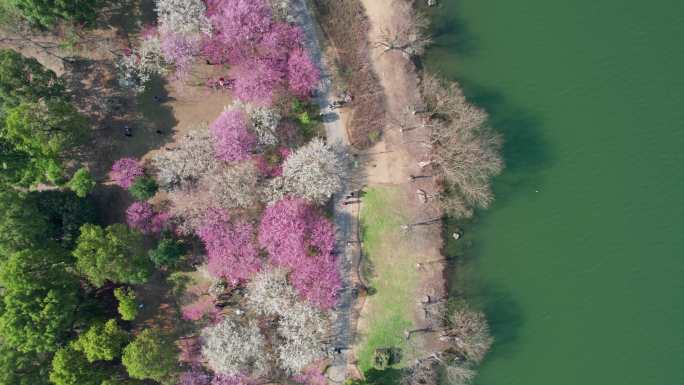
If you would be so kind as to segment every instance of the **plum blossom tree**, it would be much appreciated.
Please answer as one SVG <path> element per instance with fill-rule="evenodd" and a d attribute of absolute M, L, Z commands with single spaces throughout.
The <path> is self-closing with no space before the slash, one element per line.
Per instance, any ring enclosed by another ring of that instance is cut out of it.
<path fill-rule="evenodd" d="M 206 10 L 205 3 L 201 0 L 156 0 L 155 8 L 160 31 L 163 33 L 171 32 L 185 35 L 194 34 L 209 34 L 211 31 L 211 24 L 205 14 Z"/>
<path fill-rule="evenodd" d="M 283 85 L 284 78 L 286 74 L 285 69 L 278 61 L 270 58 L 250 58 L 237 65 L 233 73 L 236 79 L 234 89 L 234 95 L 241 100 L 264 104 L 268 104 L 273 98 L 277 89 Z"/>
<path fill-rule="evenodd" d="M 215 306 L 213 300 L 210 296 L 206 295 L 196 301 L 182 308 L 182 318 L 188 320 L 197 321 L 207 316 L 213 319 L 218 316 L 218 310 Z"/>
<path fill-rule="evenodd" d="M 175 67 L 175 77 L 178 79 L 184 79 L 188 75 L 191 65 L 196 57 L 200 52 L 200 43 L 201 41 L 199 36 L 188 36 L 170 31 L 163 33 L 160 37 L 160 48 L 166 62 L 173 64 Z"/>
<path fill-rule="evenodd" d="M 210 131 L 215 140 L 215 149 L 217 158 L 227 162 L 233 162 L 245 160 L 250 157 L 256 143 L 256 137 L 247 129 L 247 118 L 245 113 L 239 109 L 233 108 L 224 110 L 221 114 L 210 126 Z"/>
<path fill-rule="evenodd" d="M 137 178 L 144 176 L 144 171 L 142 167 L 135 159 L 129 158 L 121 158 L 113 164 L 110 175 L 111 179 L 120 187 L 128 189 Z"/>
<path fill-rule="evenodd" d="M 288 148 L 284 147 L 272 149 L 267 149 L 264 153 L 260 154 L 256 157 L 256 167 L 263 176 L 270 177 L 277 177 L 282 175 L 282 162 L 287 159 L 291 152 Z M 280 199 L 280 195 L 276 200 Z"/>
<path fill-rule="evenodd" d="M 347 173 L 346 160 L 345 154 L 339 146 L 326 145 L 321 139 L 314 139 L 306 145 L 300 148 L 287 158 L 283 166 L 283 181 L 286 194 L 296 195 L 317 203 L 323 203 L 339 190 Z"/>
<path fill-rule="evenodd" d="M 233 64 L 240 62 L 250 55 L 264 34 L 269 31 L 271 24 L 271 12 L 267 3 L 263 0 L 207 0 L 207 15 L 211 23 L 213 31 L 212 37 L 205 42 L 204 53 L 214 62 L 220 63 L 227 62 Z"/>
<path fill-rule="evenodd" d="M 201 184 L 211 196 L 211 200 L 221 207 L 229 209 L 234 208 L 248 208 L 256 203 L 257 177 L 255 166 L 250 161 L 241 163 L 217 169 L 203 178 Z"/>
<path fill-rule="evenodd" d="M 172 190 L 190 187 L 204 175 L 210 172 L 216 167 L 215 154 L 213 146 L 213 139 L 207 128 L 203 127 L 191 131 L 179 140 L 177 148 L 170 150 L 162 151 L 152 159 L 153 164 L 157 171 L 157 179 L 160 186 L 167 190 Z"/>
<path fill-rule="evenodd" d="M 177 385 L 209 385 L 212 379 L 212 376 L 199 370 L 191 369 L 191 370 L 181 373 L 178 379 Z"/>
<path fill-rule="evenodd" d="M 249 112 L 249 118 L 252 130 L 255 133 L 258 144 L 265 146 L 272 146 L 278 144 L 278 139 L 276 130 L 281 119 L 279 112 L 276 109 L 258 106 L 253 108 Z"/>
<path fill-rule="evenodd" d="M 316 262 L 302 263 L 297 269 L 293 269 L 290 278 L 291 283 L 302 297 L 307 299 L 313 304 L 323 309 L 329 309 L 335 305 L 337 294 L 341 287 L 341 282 L 335 258 L 330 254 L 326 254 L 316 258 Z"/>
<path fill-rule="evenodd" d="M 280 335 L 284 338 L 284 342 L 277 347 L 278 356 L 281 367 L 291 374 L 299 372 L 310 364 L 326 355 L 324 340 L 327 327 L 327 323 L 322 313 L 303 303 L 297 302 L 290 310 L 282 315 L 277 330 Z"/>
<path fill-rule="evenodd" d="M 261 264 L 254 238 L 254 229 L 251 224 L 241 221 L 230 221 L 227 213 L 222 210 L 210 210 L 206 215 L 204 223 L 198 230 L 198 234 L 204 243 L 207 252 L 208 262 L 208 270 L 211 275 L 224 278 L 234 285 L 249 278 L 261 269 Z"/>
<path fill-rule="evenodd" d="M 262 217 L 258 239 L 261 246 L 269 253 L 270 259 L 273 264 L 287 269 L 291 271 L 290 281 L 300 295 L 315 305 L 325 309 L 334 306 L 337 293 L 341 286 L 341 282 L 332 253 L 335 241 L 333 226 L 328 220 L 318 213 L 303 199 L 285 198 L 268 207 Z"/>
<path fill-rule="evenodd" d="M 139 46 L 127 51 L 119 60 L 116 65 L 119 75 L 119 81 L 122 86 L 131 88 L 139 92 L 144 91 L 148 82 L 150 81 L 153 75 L 162 75 L 166 73 L 167 69 L 167 64 L 164 59 L 161 46 L 161 42 L 156 32 L 152 29 L 148 29 L 142 36 Z"/>
<path fill-rule="evenodd" d="M 246 297 L 249 307 L 258 314 L 269 316 L 285 314 L 289 312 L 292 308 L 297 299 L 297 294 L 287 281 L 287 271 L 277 268 L 272 269 L 264 270 L 256 274 L 252 280 L 247 285 L 247 292 Z"/>
<path fill-rule="evenodd" d="M 305 98 L 309 96 L 312 91 L 316 88 L 320 80 L 320 72 L 317 66 L 312 61 L 308 54 L 302 48 L 297 48 L 291 52 L 288 61 L 288 85 L 291 92 L 295 95 L 301 98 Z"/>
<path fill-rule="evenodd" d="M 219 374 L 212 379 L 211 385 L 255 385 L 259 383 L 251 379 L 242 375 L 231 376 Z"/>
<path fill-rule="evenodd" d="M 283 342 L 276 347 L 281 366 L 290 373 L 300 372 L 302 368 L 325 355 L 325 346 L 324 339 L 328 324 L 322 312 L 297 299 L 297 294 L 287 281 L 287 271 L 276 268 L 258 273 L 248 285 L 246 295 L 248 306 L 259 315 L 278 316 L 278 324 L 277 331 Z"/>
<path fill-rule="evenodd" d="M 164 227 L 169 218 L 168 214 L 162 213 L 157 213 L 150 203 L 137 201 L 130 205 L 126 212 L 127 224 L 132 228 L 136 229 L 145 234 L 159 233 Z"/>
<path fill-rule="evenodd" d="M 265 351 L 265 341 L 255 321 L 251 320 L 246 324 L 242 324 L 231 318 L 226 318 L 219 323 L 204 329 L 202 334 L 203 340 L 202 352 L 208 363 L 209 367 L 218 373 L 230 376 L 236 376 L 246 374 L 258 376 L 266 372 L 268 365 L 268 357 Z"/>

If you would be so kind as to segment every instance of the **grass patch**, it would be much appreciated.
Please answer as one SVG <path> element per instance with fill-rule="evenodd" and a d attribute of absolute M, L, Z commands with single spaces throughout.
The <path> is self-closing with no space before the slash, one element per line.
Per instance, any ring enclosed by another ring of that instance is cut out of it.
<path fill-rule="evenodd" d="M 400 226 L 405 220 L 402 210 L 400 191 L 395 188 L 377 187 L 367 190 L 361 212 L 361 220 L 364 257 L 372 266 L 373 275 L 370 279 L 370 284 L 376 293 L 368 297 L 362 318 L 358 351 L 359 365 L 362 371 L 366 372 L 373 368 L 373 354 L 376 348 L 398 348 L 401 352 L 401 361 L 394 367 L 400 367 L 411 358 L 411 347 L 407 345 L 403 331 L 413 328 L 412 312 L 416 298 L 416 288 L 419 281 L 418 273 L 415 267 L 416 256 L 411 250 L 409 243 L 405 238 Z"/>

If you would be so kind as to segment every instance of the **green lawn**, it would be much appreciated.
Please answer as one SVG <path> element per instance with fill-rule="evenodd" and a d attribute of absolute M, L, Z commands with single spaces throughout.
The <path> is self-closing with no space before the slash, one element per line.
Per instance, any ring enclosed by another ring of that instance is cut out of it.
<path fill-rule="evenodd" d="M 411 245 L 405 240 L 400 225 L 405 223 L 402 202 L 401 192 L 397 188 L 377 187 L 368 190 L 363 200 L 361 219 L 364 259 L 372 268 L 370 283 L 375 293 L 369 296 L 362 314 L 359 345 L 357 350 L 360 369 L 365 372 L 372 368 L 373 351 L 377 348 L 401 348 L 402 361 L 397 366 L 401 367 L 411 356 L 411 347 L 407 346 L 404 336 L 404 331 L 413 328 L 412 313 L 416 297 L 415 292 L 419 277 L 415 267 L 416 256 L 411 250 Z"/>

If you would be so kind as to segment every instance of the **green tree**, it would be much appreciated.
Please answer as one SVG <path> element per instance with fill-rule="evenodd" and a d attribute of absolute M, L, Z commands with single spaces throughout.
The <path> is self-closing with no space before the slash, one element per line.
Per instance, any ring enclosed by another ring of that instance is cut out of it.
<path fill-rule="evenodd" d="M 82 225 L 80 235 L 77 241 L 77 245 L 73 253 L 76 258 L 76 268 L 88 278 L 93 285 L 100 287 L 107 281 L 118 283 L 136 284 L 145 283 L 151 273 L 151 263 L 146 255 L 142 237 L 140 233 L 122 224 L 116 224 L 109 226 L 105 229 L 99 226 L 91 224 Z"/>
<path fill-rule="evenodd" d="M 22 352 L 45 352 L 54 351 L 64 339 L 75 319 L 75 312 L 77 308 L 79 283 L 76 277 L 67 272 L 69 258 L 59 247 L 32 250 L 23 250 L 12 254 L 0 267 L 0 283 L 4 290 L 2 298 L 2 313 L 0 317 L 0 335 L 4 343 Z"/>
<path fill-rule="evenodd" d="M 63 80 L 57 76 L 54 72 L 42 66 L 38 61 L 33 58 L 28 58 L 13 50 L 9 49 L 0 49 L 0 110 L 17 106 L 23 101 L 36 101 L 41 99 L 56 98 L 63 98 L 65 88 Z"/>
<path fill-rule="evenodd" d="M 138 307 L 135 294 L 131 289 L 118 288 L 114 289 L 114 294 L 119 303 L 118 306 L 118 311 L 122 319 L 128 321 L 134 320 L 136 318 L 138 311 Z"/>
<path fill-rule="evenodd" d="M 41 27 L 49 27 L 53 25 L 59 20 L 63 20 L 82 23 L 89 25 L 93 24 L 97 17 L 97 11 L 104 1 L 92 0 L 9 0 L 21 13 L 23 17 L 31 23 Z"/>
<path fill-rule="evenodd" d="M 149 177 L 138 177 L 134 182 L 129 189 L 129 191 L 134 198 L 139 201 L 143 201 L 147 200 L 155 195 L 158 189 L 158 186 L 155 180 Z"/>
<path fill-rule="evenodd" d="M 182 255 L 186 252 L 182 242 L 169 238 L 162 238 L 155 249 L 149 250 L 149 257 L 156 266 L 174 266 L 179 260 Z"/>
<path fill-rule="evenodd" d="M 80 335 L 73 345 L 74 349 L 83 353 L 89 362 L 100 361 L 111 361 L 120 356 L 122 351 L 123 346 L 128 340 L 128 333 L 120 328 L 115 319 L 111 319 L 105 323 L 98 322 L 91 326 L 87 331 Z"/>
<path fill-rule="evenodd" d="M 88 200 L 77 197 L 73 192 L 52 190 L 36 191 L 25 193 L 10 189 L 0 190 L 0 261 L 7 255 L 15 251 L 30 248 L 39 248 L 54 242 L 61 244 L 64 249 L 71 249 L 79 233 L 80 227 L 86 222 L 92 222 L 95 217 L 95 211 L 92 203 Z"/>
<path fill-rule="evenodd" d="M 59 349 L 55 354 L 52 361 L 52 368 L 49 374 L 49 378 L 52 383 L 56 385 L 99 385 L 107 377 L 105 371 L 95 365 L 89 363 L 84 354 L 76 350 L 73 347 L 70 346 Z"/>
<path fill-rule="evenodd" d="M 50 225 L 45 217 L 38 207 L 27 202 L 25 194 L 12 190 L 0 190 L 0 259 L 4 259 L 6 255 L 18 250 L 34 247 L 42 243 L 45 238 L 45 233 Z"/>
<path fill-rule="evenodd" d="M 82 198 L 86 197 L 89 192 L 96 186 L 96 183 L 92 176 L 87 168 L 81 168 L 75 172 L 73 176 L 67 184 L 67 185 L 78 197 Z"/>
<path fill-rule="evenodd" d="M 38 354 L 34 352 L 27 353 L 23 353 L 4 345 L 0 345 L 0 384 L 5 385 L 49 385 L 48 376 L 50 364 L 47 354 Z"/>
<path fill-rule="evenodd" d="M 58 242 L 66 249 L 72 249 L 79 234 L 81 226 L 86 223 L 90 223 L 95 221 L 96 216 L 94 204 L 90 200 L 77 197 L 75 193 L 68 191 L 47 190 L 45 191 L 34 191 L 27 194 L 27 200 L 30 205 L 36 206 L 39 211 L 47 220 L 49 226 L 45 231 L 43 237 L 47 236 L 50 239 Z"/>
<path fill-rule="evenodd" d="M 131 377 L 137 379 L 151 379 L 160 382 L 164 382 L 170 379 L 176 366 L 176 359 L 177 351 L 175 345 L 165 336 L 160 331 L 152 329 L 146 329 L 135 338 L 124 350 L 122 361 L 128 372 Z"/>
<path fill-rule="evenodd" d="M 9 170 L 15 180 L 10 182 L 24 186 L 47 182 L 54 183 L 60 183 L 63 176 L 63 162 L 75 148 L 80 144 L 86 133 L 86 120 L 72 105 L 62 99 L 49 99 L 44 101 L 32 102 L 23 102 L 17 106 L 7 110 L 4 124 L 0 133 L 0 139 L 17 154 L 22 156 L 20 160 L 11 164 L 25 168 L 21 170 Z"/>

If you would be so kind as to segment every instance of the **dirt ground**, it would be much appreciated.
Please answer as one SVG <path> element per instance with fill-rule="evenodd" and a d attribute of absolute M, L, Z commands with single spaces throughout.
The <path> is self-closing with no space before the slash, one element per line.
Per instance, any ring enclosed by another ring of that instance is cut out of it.
<path fill-rule="evenodd" d="M 398 125 L 419 126 L 418 117 L 410 112 L 414 109 L 420 107 L 422 103 L 418 91 L 419 80 L 414 66 L 410 61 L 398 52 L 384 52 L 379 48 L 372 48 L 371 53 L 371 61 L 384 89 L 386 99 L 388 123 L 381 141 L 361 155 L 365 168 L 367 186 L 395 186 L 401 188 L 404 193 L 401 202 L 408 216 L 416 223 L 441 217 L 440 209 L 433 205 L 419 203 L 416 193 L 419 188 L 429 193 L 437 191 L 433 178 L 422 178 L 411 182 L 408 177 L 429 174 L 429 170 L 422 169 L 417 163 L 427 160 L 427 150 L 420 142 L 427 133 L 421 128 L 401 133 Z M 421 271 L 421 280 L 412 311 L 415 329 L 427 328 L 435 325 L 427 318 L 422 301 L 429 296 L 431 301 L 446 298 L 446 290 L 442 252 L 441 226 L 439 222 L 426 226 L 417 226 L 407 235 L 420 253 L 415 257 L 416 267 Z M 405 0 L 362 0 L 371 26 L 368 37 L 371 46 L 378 40 L 381 32 L 405 23 L 410 14 L 403 12 L 404 8 L 395 5 Z M 421 334 L 418 341 L 414 341 L 418 350 L 428 353 L 443 346 L 434 333 Z M 358 334 L 364 335 L 364 318 L 368 317 L 370 309 L 366 307 L 361 312 Z"/>

